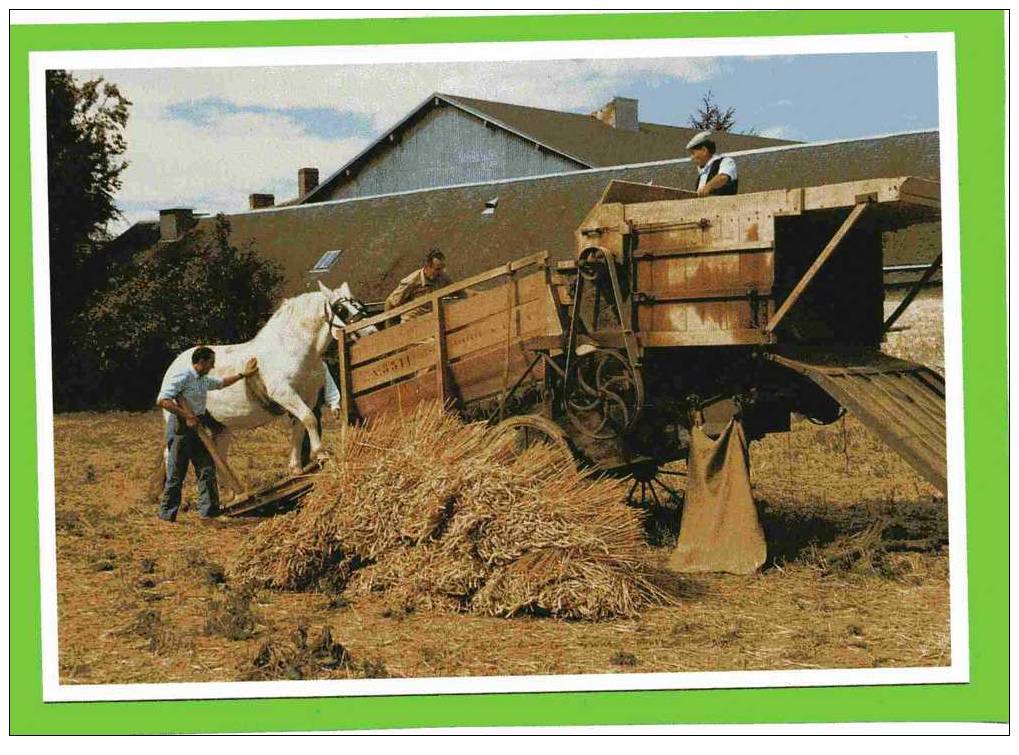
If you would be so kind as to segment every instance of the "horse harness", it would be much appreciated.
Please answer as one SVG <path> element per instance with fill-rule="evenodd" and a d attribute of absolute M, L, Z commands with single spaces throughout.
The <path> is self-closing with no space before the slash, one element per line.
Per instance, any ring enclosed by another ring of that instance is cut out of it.
<path fill-rule="evenodd" d="M 362 303 L 355 299 L 348 297 L 340 297 L 332 302 L 323 303 L 324 316 L 330 327 L 340 328 L 364 318 L 365 314 L 365 309 Z M 250 398 L 271 414 L 275 416 L 281 416 L 288 413 L 283 407 L 271 399 L 260 374 L 256 372 L 245 381 L 246 389 Z M 343 307 L 349 305 L 356 312 L 347 323 L 340 318 Z"/>

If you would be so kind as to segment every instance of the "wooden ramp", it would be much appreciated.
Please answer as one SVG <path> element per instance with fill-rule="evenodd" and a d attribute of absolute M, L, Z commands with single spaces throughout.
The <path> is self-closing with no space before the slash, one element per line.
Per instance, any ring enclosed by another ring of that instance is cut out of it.
<path fill-rule="evenodd" d="M 808 377 L 858 418 L 917 471 L 943 492 L 947 492 L 947 469 L 944 378 L 933 370 L 912 362 L 891 357 L 875 351 L 839 352 L 783 349 L 781 353 L 769 354 L 771 359 Z"/>
<path fill-rule="evenodd" d="M 314 475 L 324 467 L 321 462 L 313 462 L 304 468 L 299 474 L 291 476 L 243 495 L 222 510 L 222 515 L 228 517 L 251 516 L 267 516 L 295 507 L 314 487 Z"/>

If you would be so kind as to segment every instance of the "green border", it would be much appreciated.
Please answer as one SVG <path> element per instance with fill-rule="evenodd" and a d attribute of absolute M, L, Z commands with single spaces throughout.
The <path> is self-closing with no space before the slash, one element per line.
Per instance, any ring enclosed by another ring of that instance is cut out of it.
<path fill-rule="evenodd" d="M 866 10 L 539 16 L 17 26 L 10 29 L 11 132 L 10 157 L 10 338 L 11 378 L 10 425 L 23 438 L 35 438 L 35 412 L 28 109 L 28 52 L 62 50 L 460 42 L 928 32 L 953 32 L 956 40 L 962 248 L 971 251 L 962 261 L 967 480 L 971 683 L 965 684 L 791 689 L 618 692 L 495 695 L 42 704 L 38 532 L 36 449 L 34 442 L 11 443 L 10 572 L 10 731 L 14 733 L 225 732 L 385 728 L 389 727 L 885 721 L 1008 721 L 1008 488 L 1005 325 L 1004 82 L 1005 15 L 1003 11 L 876 11 Z"/>

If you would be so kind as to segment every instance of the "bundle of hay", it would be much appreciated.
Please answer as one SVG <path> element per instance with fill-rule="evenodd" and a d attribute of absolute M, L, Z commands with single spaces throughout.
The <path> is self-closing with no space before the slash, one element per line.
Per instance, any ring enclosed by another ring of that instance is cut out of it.
<path fill-rule="evenodd" d="M 299 510 L 259 525 L 231 565 L 234 575 L 280 589 L 308 589 L 325 583 L 335 590 L 388 595 L 406 608 L 435 607 L 506 616 L 532 612 L 582 620 L 634 615 L 644 607 L 668 600 L 651 582 L 640 514 L 624 505 L 625 486 L 614 480 L 589 478 L 566 462 L 553 449 L 535 448 L 518 455 L 511 439 L 494 439 L 491 429 L 481 424 L 466 424 L 430 405 L 408 417 L 390 416 L 348 431 L 336 452 L 336 462 L 317 477 L 315 488 Z"/>

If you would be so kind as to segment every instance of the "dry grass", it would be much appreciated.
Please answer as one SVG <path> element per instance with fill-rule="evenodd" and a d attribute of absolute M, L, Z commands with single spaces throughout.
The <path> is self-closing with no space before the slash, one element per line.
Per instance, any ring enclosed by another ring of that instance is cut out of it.
<path fill-rule="evenodd" d="M 251 520 L 214 527 L 200 524 L 193 510 L 183 511 L 176 526 L 160 523 L 152 506 L 140 503 L 161 433 L 161 419 L 156 412 L 58 415 L 56 421 L 57 547 L 60 672 L 64 683 L 112 683 L 293 678 L 327 678 L 931 666 L 950 662 L 945 505 L 897 457 L 851 420 L 825 428 L 804 424 L 786 436 L 774 436 L 752 446 L 754 483 L 773 562 L 759 575 L 679 577 L 662 572 L 654 579 L 678 604 L 647 609 L 638 617 L 590 623 L 544 618 L 503 619 L 421 604 L 408 614 L 392 597 L 369 590 L 338 593 L 328 584 L 315 584 L 295 593 L 246 587 L 224 570 L 259 525 Z M 239 436 L 231 453 L 235 467 L 248 479 L 265 482 L 285 475 L 288 428 L 280 424 Z M 939 367 L 939 336 L 926 337 L 927 330 L 940 329 L 939 299 L 925 296 L 902 323 L 912 329 L 890 336 L 887 350 Z M 231 598 L 247 589 L 253 622 L 238 640 L 208 627 Z M 195 492 L 189 479 L 184 500 L 193 507 Z M 326 440 L 337 438 L 337 428 L 327 422 Z M 668 550 L 655 549 L 654 559 L 664 561 Z M 888 524 L 875 540 L 873 527 Z"/>
<path fill-rule="evenodd" d="M 314 491 L 294 513 L 262 523 L 237 555 L 232 570 L 237 577 L 279 589 L 304 589 L 325 581 L 335 590 L 343 590 L 352 578 L 355 592 L 384 594 L 397 600 L 404 611 L 424 605 L 502 616 L 528 613 L 589 620 L 634 616 L 647 606 L 669 601 L 648 579 L 649 548 L 644 544 L 641 514 L 625 505 L 625 485 L 620 480 L 588 478 L 551 449 L 537 448 L 517 456 L 510 436 L 494 442 L 492 430 L 481 423 L 465 424 L 433 405 L 420 408 L 412 417 L 389 416 L 346 432 L 335 451 L 336 462 L 318 476 Z"/>

